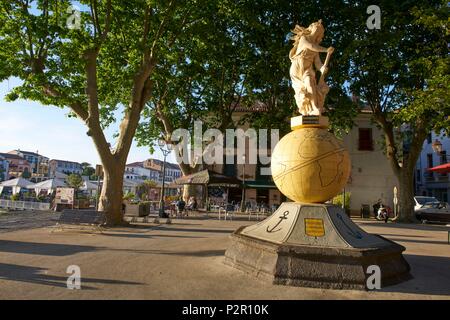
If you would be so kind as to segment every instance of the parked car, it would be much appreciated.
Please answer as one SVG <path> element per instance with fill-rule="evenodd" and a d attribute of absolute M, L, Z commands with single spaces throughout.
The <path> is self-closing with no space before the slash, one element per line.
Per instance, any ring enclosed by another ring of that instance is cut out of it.
<path fill-rule="evenodd" d="M 415 210 L 416 218 L 421 221 L 425 223 L 426 222 L 431 222 L 450 223 L 450 205 L 445 202 L 441 202 L 429 202 L 421 206 L 422 207 Z"/>
<path fill-rule="evenodd" d="M 426 205 L 430 205 L 434 203 L 435 204 L 440 202 L 437 198 L 428 196 L 415 196 L 414 198 L 415 204 L 414 211 L 416 211 Z"/>

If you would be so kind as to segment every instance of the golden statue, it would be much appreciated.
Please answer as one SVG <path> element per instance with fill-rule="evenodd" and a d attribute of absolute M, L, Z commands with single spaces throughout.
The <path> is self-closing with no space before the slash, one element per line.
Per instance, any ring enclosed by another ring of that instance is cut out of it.
<path fill-rule="evenodd" d="M 295 41 L 289 55 L 291 62 L 290 75 L 295 93 L 296 103 L 300 113 L 303 115 L 321 115 L 324 111 L 324 103 L 325 97 L 329 90 L 328 86 L 325 82 L 325 77 L 328 70 L 328 63 L 331 55 L 334 49 L 333 47 L 325 48 L 320 46 L 325 31 L 321 20 L 313 23 L 307 28 L 296 25 L 292 33 L 295 35 L 290 39 Z M 322 63 L 319 55 L 320 52 L 327 52 L 325 63 Z M 321 71 L 321 76 L 319 82 L 316 81 L 316 71 Z"/>

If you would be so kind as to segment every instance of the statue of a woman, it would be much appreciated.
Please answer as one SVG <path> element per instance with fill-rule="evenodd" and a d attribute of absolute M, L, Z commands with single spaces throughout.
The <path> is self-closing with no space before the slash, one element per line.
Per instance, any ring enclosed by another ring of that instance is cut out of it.
<path fill-rule="evenodd" d="M 321 20 L 311 24 L 308 28 L 304 28 L 297 25 L 293 31 L 294 35 L 290 40 L 294 40 L 294 45 L 290 52 L 289 57 L 291 61 L 290 75 L 295 93 L 296 103 L 302 115 L 321 115 L 324 111 L 324 103 L 325 97 L 329 90 L 328 85 L 324 82 L 324 78 L 327 71 L 328 60 L 334 49 L 333 47 L 325 48 L 319 45 L 323 39 L 324 33 L 324 28 Z M 321 52 L 328 52 L 325 64 L 322 63 L 319 54 Z M 322 75 L 318 84 L 316 80 L 316 71 L 319 69 Z"/>

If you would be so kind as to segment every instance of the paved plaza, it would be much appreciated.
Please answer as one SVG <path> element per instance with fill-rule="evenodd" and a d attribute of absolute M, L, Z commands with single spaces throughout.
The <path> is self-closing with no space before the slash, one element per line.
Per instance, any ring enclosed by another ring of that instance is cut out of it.
<path fill-rule="evenodd" d="M 328 290 L 274 285 L 257 279 L 223 264 L 224 253 L 229 243 L 229 234 L 240 226 L 256 223 L 243 218 L 231 221 L 220 221 L 215 217 L 201 217 L 175 219 L 172 224 L 140 224 L 107 230 L 103 234 L 72 231 L 53 231 L 50 220 L 43 218 L 35 228 L 10 229 L 0 229 L 0 299 L 389 299 L 450 299 L 450 246 L 447 242 L 449 227 L 434 225 L 411 225 L 355 220 L 361 227 L 370 233 L 377 233 L 401 244 L 406 247 L 405 257 L 411 266 L 413 279 L 398 285 L 371 292 L 343 290 Z M 71 265 L 78 265 L 81 269 L 81 290 L 70 290 L 66 288 L 67 268 Z M 0 216 L 0 225 L 7 225 L 5 216 Z"/>

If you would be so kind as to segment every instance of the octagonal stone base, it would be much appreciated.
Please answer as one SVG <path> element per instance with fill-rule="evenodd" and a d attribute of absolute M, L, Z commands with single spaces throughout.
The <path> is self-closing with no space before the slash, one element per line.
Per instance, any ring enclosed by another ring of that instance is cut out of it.
<path fill-rule="evenodd" d="M 342 209 L 332 205 L 318 204 L 283 203 L 280 207 L 272 216 L 261 222 L 251 226 L 238 228 L 231 236 L 231 243 L 225 254 L 225 264 L 247 272 L 261 278 L 267 279 L 275 284 L 337 289 L 356 289 L 365 290 L 367 279 L 372 273 L 366 270 L 371 265 L 379 266 L 381 273 L 381 287 L 398 283 L 410 279 L 410 267 L 402 255 L 404 247 L 380 236 L 367 233 L 356 225 L 343 213 Z"/>

